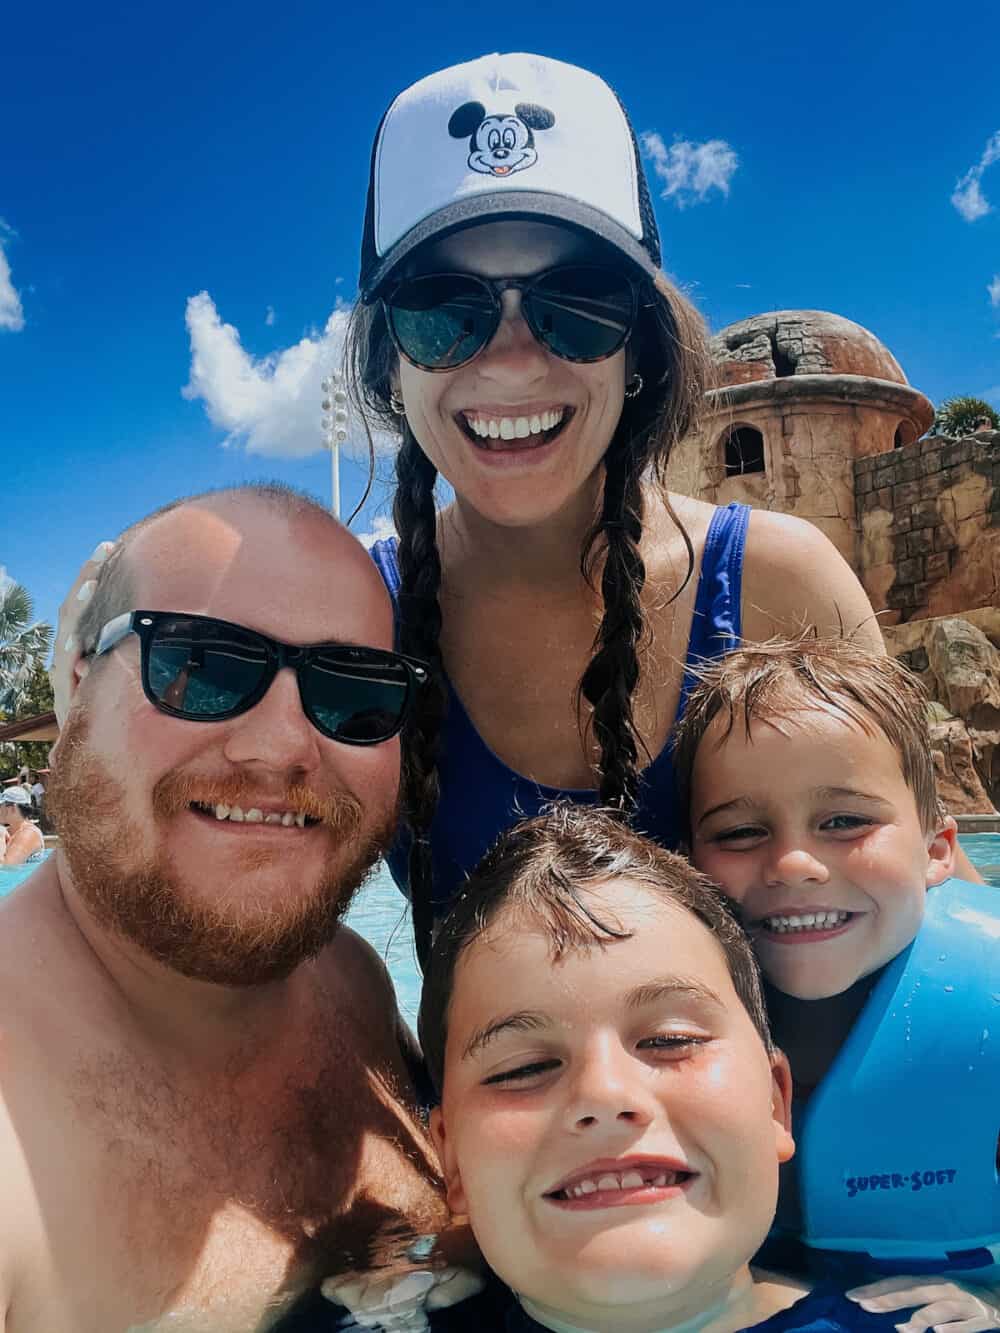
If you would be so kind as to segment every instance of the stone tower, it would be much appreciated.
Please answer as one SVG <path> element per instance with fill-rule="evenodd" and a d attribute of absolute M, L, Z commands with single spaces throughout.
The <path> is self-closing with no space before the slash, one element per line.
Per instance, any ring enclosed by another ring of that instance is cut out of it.
<path fill-rule="evenodd" d="M 934 413 L 928 398 L 910 386 L 893 355 L 866 329 L 836 314 L 813 311 L 781 311 L 760 315 L 728 326 L 712 340 L 718 386 L 708 394 L 708 412 L 701 432 L 674 449 L 666 478 L 671 488 L 721 505 L 733 500 L 806 518 L 824 531 L 856 571 L 863 564 L 854 467 L 856 460 L 912 444 L 930 427 Z"/>

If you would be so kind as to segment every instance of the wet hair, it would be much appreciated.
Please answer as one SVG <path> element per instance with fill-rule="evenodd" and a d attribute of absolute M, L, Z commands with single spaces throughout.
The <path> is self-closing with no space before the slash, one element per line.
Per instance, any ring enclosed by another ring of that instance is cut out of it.
<path fill-rule="evenodd" d="M 601 512 L 581 545 L 581 570 L 590 582 L 602 557 L 601 588 L 603 611 L 591 657 L 578 685 L 578 704 L 589 703 L 599 752 L 599 788 L 601 803 L 629 815 L 637 797 L 639 739 L 631 705 L 639 674 L 638 650 L 646 629 L 641 599 L 646 573 L 640 549 L 644 512 L 644 482 L 649 479 L 680 531 L 688 550 L 688 570 L 674 597 L 683 589 L 695 564 L 691 541 L 671 508 L 663 480 L 672 446 L 695 428 L 710 375 L 704 323 L 696 310 L 661 273 L 653 282 L 646 280 L 636 329 L 627 348 L 630 370 L 642 376 L 642 386 L 635 398 L 627 398 L 604 459 L 605 477 Z M 439 731 L 446 704 L 440 649 L 441 612 L 438 598 L 441 574 L 436 532 L 437 518 L 434 491 L 437 474 L 405 420 L 391 411 L 391 380 L 397 359 L 381 304 L 357 304 L 352 313 L 344 351 L 348 387 L 358 409 L 388 431 L 402 434 L 396 462 L 397 487 L 393 515 L 399 542 L 400 587 L 397 616 L 398 648 L 431 664 L 431 677 L 404 732 L 403 809 L 412 834 L 409 881 L 418 956 L 423 964 L 428 952 L 433 918 L 429 831 L 438 800 Z"/>
<path fill-rule="evenodd" d="M 186 505 L 228 497 L 254 499 L 275 512 L 290 518 L 307 513 L 314 514 L 339 527 L 339 521 L 314 497 L 278 482 L 259 482 L 211 489 L 169 502 L 129 526 L 118 538 L 114 548 L 100 567 L 93 595 L 79 615 L 77 636 L 84 657 L 93 653 L 103 626 L 118 615 L 134 609 L 135 581 L 128 554 L 131 543 L 138 534 L 163 516 Z"/>
<path fill-rule="evenodd" d="M 692 915 L 717 939 L 735 990 L 770 1055 L 775 1051 L 764 1004 L 759 968 L 749 940 L 732 905 L 719 889 L 685 860 L 622 825 L 618 812 L 560 803 L 506 831 L 471 874 L 465 886 L 436 931 L 424 977 L 419 1017 L 419 1037 L 432 1079 L 439 1093 L 443 1086 L 449 1010 L 457 965 L 464 951 L 500 920 L 540 932 L 548 940 L 553 963 L 572 950 L 605 947 L 632 934 L 614 920 L 612 909 L 602 916 L 587 898 L 588 892 L 626 878 Z"/>
<path fill-rule="evenodd" d="M 724 720 L 720 746 L 739 723 L 750 740 L 752 723 L 789 719 L 819 702 L 830 705 L 870 736 L 882 733 L 898 754 L 905 783 L 912 790 L 923 829 L 928 832 L 942 817 L 930 748 L 926 691 L 920 679 L 898 660 L 842 637 L 801 636 L 746 645 L 723 657 L 702 665 L 673 738 L 675 775 L 684 819 L 689 820 L 694 762 L 705 733 L 720 714 Z"/>

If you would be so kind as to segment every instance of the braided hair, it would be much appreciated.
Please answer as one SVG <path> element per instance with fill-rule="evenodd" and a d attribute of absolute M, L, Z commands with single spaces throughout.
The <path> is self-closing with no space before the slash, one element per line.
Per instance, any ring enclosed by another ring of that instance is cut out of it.
<path fill-rule="evenodd" d="M 672 596 L 680 594 L 695 564 L 691 542 L 667 499 L 663 478 L 672 446 L 694 428 L 707 384 L 709 362 L 703 320 L 661 273 L 646 292 L 630 347 L 631 369 L 642 378 L 639 393 L 627 398 L 605 458 L 605 481 L 601 511 L 584 541 L 580 568 L 591 584 L 603 556 L 600 584 L 604 612 L 595 637 L 593 655 L 581 678 L 578 696 L 590 706 L 599 755 L 600 800 L 627 819 L 634 808 L 639 785 L 639 739 L 633 716 L 633 696 L 639 677 L 639 651 L 646 627 L 641 601 L 646 572 L 641 553 L 645 480 L 653 483 L 681 533 L 688 552 L 688 574 Z M 440 650 L 440 561 L 436 544 L 435 471 L 404 420 L 396 467 L 398 485 L 393 512 L 399 543 L 400 586 L 397 628 L 400 650 L 425 659 L 431 676 L 403 734 L 402 809 L 411 837 L 409 884 L 418 957 L 423 965 L 429 954 L 433 916 L 433 892 L 429 832 L 439 794 L 437 765 L 446 697 Z M 395 355 L 381 306 L 358 304 L 352 313 L 345 351 L 348 384 L 358 406 L 390 431 L 400 432 L 400 420 L 391 407 Z"/>

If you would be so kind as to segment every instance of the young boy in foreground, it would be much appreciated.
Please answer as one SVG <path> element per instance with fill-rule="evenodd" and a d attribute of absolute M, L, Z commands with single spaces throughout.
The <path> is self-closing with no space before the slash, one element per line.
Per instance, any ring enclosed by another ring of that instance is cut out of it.
<path fill-rule="evenodd" d="M 685 862 L 592 810 L 562 807 L 510 830 L 480 865 L 438 932 L 424 986 L 419 1028 L 428 1066 L 443 1098 L 431 1121 L 453 1213 L 467 1215 L 484 1257 L 512 1292 L 494 1325 L 515 1333 L 541 1328 L 633 1333 L 682 1328 L 702 1331 L 888 1329 L 900 1318 L 869 1314 L 830 1285 L 813 1289 L 748 1268 L 773 1219 L 779 1167 L 794 1151 L 789 1129 L 790 1078 L 786 1059 L 771 1043 L 753 951 L 720 894 Z M 448 1328 L 487 1328 L 480 1313 L 464 1325 L 462 1305 L 444 1313 Z"/>
<path fill-rule="evenodd" d="M 748 647 L 704 668 L 678 729 L 674 763 L 689 819 L 691 859 L 739 905 L 764 974 L 775 1039 L 789 1057 L 795 1081 L 796 1166 L 783 1173 L 776 1233 L 766 1254 L 786 1266 L 795 1261 L 789 1240 L 804 1243 L 810 1270 L 871 1279 L 882 1273 L 946 1274 L 994 1288 L 1000 1277 L 1000 1187 L 997 1176 L 1000 1093 L 1000 891 L 951 879 L 956 827 L 937 802 L 922 688 L 902 664 L 845 642 L 802 639 Z M 912 1304 L 915 1279 L 881 1283 L 883 1309 L 898 1294 Z M 915 1299 L 940 1302 L 955 1290 L 926 1276 Z"/>

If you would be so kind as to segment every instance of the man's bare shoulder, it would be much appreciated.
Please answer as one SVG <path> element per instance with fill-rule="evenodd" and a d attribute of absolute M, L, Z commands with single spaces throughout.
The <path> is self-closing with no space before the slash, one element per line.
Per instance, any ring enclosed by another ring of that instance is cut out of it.
<path fill-rule="evenodd" d="M 343 926 L 317 962 L 326 983 L 337 990 L 343 1002 L 361 1007 L 371 1020 L 379 1026 L 384 1018 L 386 1029 L 393 1030 L 398 1016 L 397 1002 L 393 984 L 385 963 L 370 943 L 350 927 Z"/>
<path fill-rule="evenodd" d="M 29 1023 L 52 1008 L 68 1008 L 72 1012 L 76 978 L 84 969 L 81 937 L 66 908 L 61 895 L 56 868 L 51 858 L 45 862 L 11 894 L 0 900 L 0 1026 L 13 1024 L 15 1015 Z"/>

